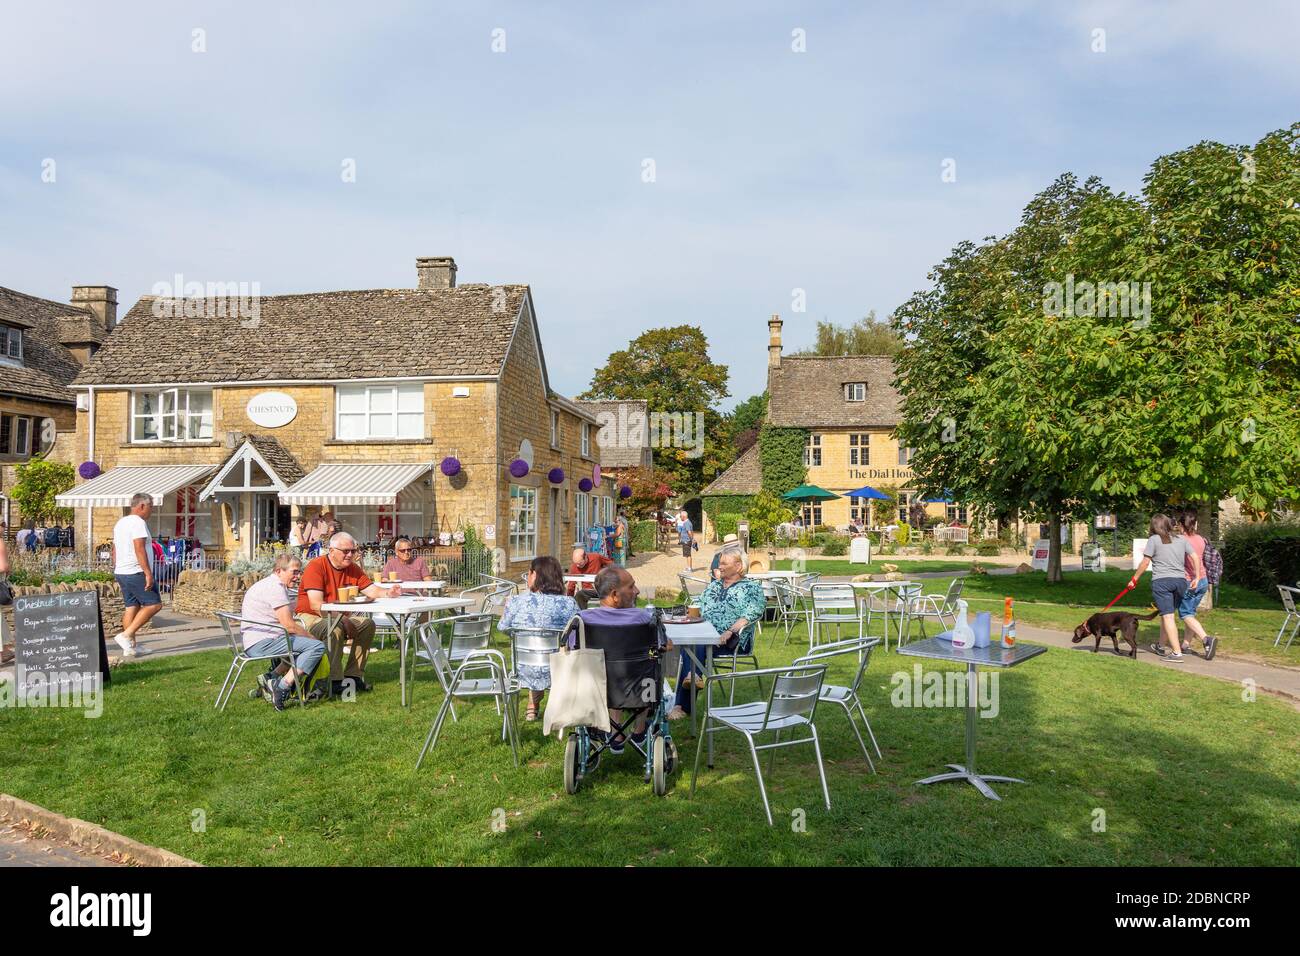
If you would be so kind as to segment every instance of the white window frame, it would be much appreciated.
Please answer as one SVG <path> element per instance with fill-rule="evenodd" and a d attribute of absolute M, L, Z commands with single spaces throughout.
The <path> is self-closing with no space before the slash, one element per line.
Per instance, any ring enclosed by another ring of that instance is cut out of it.
<path fill-rule="evenodd" d="M 590 494 L 578 491 L 575 496 L 575 521 L 577 531 L 580 537 L 585 538 L 586 530 L 591 526 Z"/>
<path fill-rule="evenodd" d="M 510 484 L 509 533 L 510 557 L 512 561 L 530 560 L 537 556 L 538 528 L 537 489 L 527 486 Z M 516 501 L 521 502 L 520 508 L 516 509 Z"/>
<path fill-rule="evenodd" d="M 423 383 L 377 383 L 371 384 L 335 386 L 335 405 L 334 438 L 340 441 L 379 441 L 420 440 L 426 438 L 424 392 Z M 402 410 L 402 398 L 418 398 L 419 411 Z M 344 410 L 344 398 L 360 398 L 360 410 Z M 375 427 L 377 421 L 385 419 L 388 423 L 389 434 L 381 434 Z M 345 420 L 359 420 L 360 432 L 356 432 L 351 424 L 345 429 Z M 375 409 L 376 401 L 387 400 L 388 408 Z M 411 427 L 417 421 L 419 426 Z M 407 434 L 403 434 L 404 424 Z"/>
<path fill-rule="evenodd" d="M 803 505 L 802 514 L 805 529 L 810 530 L 815 527 L 823 524 L 822 518 L 823 514 L 821 504 L 807 503 Z"/>
<path fill-rule="evenodd" d="M 849 438 L 849 464 L 855 466 L 861 466 L 865 467 L 870 465 L 870 433 L 850 433 Z"/>
<path fill-rule="evenodd" d="M 850 402 L 864 402 L 866 397 L 867 385 L 865 382 L 852 382 L 850 383 L 845 383 L 844 388 L 845 401 Z"/>
<path fill-rule="evenodd" d="M 560 417 L 559 412 L 551 408 L 550 413 L 551 418 L 550 425 L 551 430 L 550 441 L 550 445 L 552 449 L 559 449 L 560 445 L 561 430 Z"/>
<path fill-rule="evenodd" d="M 343 505 L 334 507 L 333 511 L 342 529 L 353 535 L 359 543 L 366 544 L 377 542 L 381 540 L 390 541 L 397 535 L 424 536 L 431 510 L 428 494 L 418 482 L 398 493 L 396 509 L 390 505 Z M 379 535 L 379 525 L 383 519 L 389 519 L 393 532 L 382 540 Z"/>
<path fill-rule="evenodd" d="M 580 429 L 580 439 L 581 457 L 586 458 L 591 458 L 591 445 L 590 424 L 582 421 Z"/>
<path fill-rule="evenodd" d="M 150 531 L 155 540 L 181 537 L 196 538 L 206 547 L 213 547 L 216 542 L 209 503 L 198 500 L 203 486 L 195 485 L 178 489 L 165 495 L 161 506 L 155 508 L 150 517 Z M 194 534 L 176 534 L 176 524 L 183 521 L 193 526 Z"/>
<path fill-rule="evenodd" d="M 966 506 L 962 503 L 952 502 L 947 502 L 945 505 L 945 511 L 948 525 L 957 522 L 964 525 L 968 524 L 968 514 Z"/>
<path fill-rule="evenodd" d="M 900 524 L 908 523 L 909 515 L 913 501 L 914 492 L 906 491 L 900 491 L 897 502 L 897 512 L 895 516 Z"/>
<path fill-rule="evenodd" d="M 822 463 L 821 434 L 811 433 L 804 449 L 804 463 L 805 467 L 820 467 Z"/>
<path fill-rule="evenodd" d="M 20 457 L 30 457 L 33 419 L 25 416 L 15 416 L 11 440 L 14 447 L 13 454 Z"/>
<path fill-rule="evenodd" d="M 213 440 L 214 430 L 214 395 L 212 389 L 190 389 L 175 387 L 156 390 L 135 390 L 130 394 L 129 436 L 131 443 L 170 443 L 209 442 Z M 149 414 L 138 411 L 138 403 L 145 395 L 153 398 L 156 404 L 155 410 Z M 153 419 L 155 431 L 154 437 L 143 436 L 138 429 L 138 424 Z M 197 396 L 207 396 L 207 410 L 191 411 L 192 399 Z M 198 434 L 191 437 L 192 421 L 196 417 Z M 171 400 L 171 411 L 162 411 L 169 395 Z M 170 421 L 170 435 L 167 425 Z"/>
<path fill-rule="evenodd" d="M 901 467 L 909 467 L 911 459 L 916 450 L 900 443 L 898 446 L 898 465 Z"/>

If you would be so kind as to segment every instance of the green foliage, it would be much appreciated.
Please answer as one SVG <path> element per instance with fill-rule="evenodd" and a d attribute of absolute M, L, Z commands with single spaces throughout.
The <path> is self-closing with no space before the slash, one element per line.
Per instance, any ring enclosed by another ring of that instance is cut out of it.
<path fill-rule="evenodd" d="M 655 466 L 671 475 L 673 491 L 680 495 L 696 491 L 729 465 L 730 434 L 723 419 L 714 408 L 727 395 L 728 367 L 710 361 L 707 338 L 698 327 L 684 325 L 646 331 L 631 342 L 628 348 L 612 353 L 604 366 L 596 370 L 583 399 L 645 399 L 650 414 L 681 413 L 690 421 L 697 412 L 704 415 L 704 436 L 691 433 L 691 447 L 675 447 L 671 441 L 654 449 Z"/>
<path fill-rule="evenodd" d="M 1296 586 L 1300 579 L 1300 521 L 1293 519 L 1282 521 L 1238 522 L 1224 528 L 1221 550 L 1224 566 L 1223 581 L 1276 597 L 1278 585 Z"/>
<path fill-rule="evenodd" d="M 17 466 L 17 481 L 9 494 L 25 519 L 41 522 L 55 521 L 66 523 L 73 519 L 73 509 L 57 507 L 55 496 L 69 490 L 75 485 L 76 473 L 72 465 L 41 459 L 34 459 Z"/>
<path fill-rule="evenodd" d="M 982 556 L 995 556 L 1000 554 L 1001 550 L 1001 543 L 995 539 L 986 539 L 978 543 L 975 548 L 975 554 Z"/>
<path fill-rule="evenodd" d="M 948 488 L 961 500 L 1001 515 L 1014 511 L 1055 521 L 1121 506 L 1143 508 L 1154 499 L 1193 502 L 1235 496 L 1254 509 L 1296 496 L 1300 475 L 1300 304 L 1300 213 L 1293 196 L 1300 170 L 1299 125 L 1267 136 L 1251 149 L 1205 142 L 1153 163 L 1140 198 L 1113 193 L 1097 180 L 1063 176 L 1029 202 L 1015 231 L 979 245 L 965 241 L 931 275 L 935 285 L 909 299 L 895 314 L 896 329 L 910 336 L 896 363 L 903 397 L 899 439 L 917 450 L 912 464 L 930 491 Z M 1136 284 L 1140 295 L 1127 300 L 1102 289 L 1103 283 Z M 1060 547 L 1053 535 L 1049 579 L 1060 578 Z M 1150 283 L 1149 309 L 1141 296 L 1141 283 Z M 1066 309 L 1062 286 L 1075 291 Z"/>
<path fill-rule="evenodd" d="M 793 518 L 793 511 L 776 495 L 764 490 L 754 500 L 746 514 L 750 527 L 750 539 L 752 544 L 765 544 L 771 541 L 776 526 L 789 521 Z"/>
<path fill-rule="evenodd" d="M 755 499 L 754 495 L 715 495 L 701 498 L 702 509 L 710 518 L 716 522 L 717 516 L 726 513 L 742 515 L 749 510 Z"/>
<path fill-rule="evenodd" d="M 743 513 L 727 512 L 711 516 L 716 540 L 721 541 L 728 535 L 738 533 L 737 523 L 745 517 Z"/>
<path fill-rule="evenodd" d="M 732 450 L 732 461 L 757 440 L 758 432 L 766 418 L 768 403 L 768 395 L 765 391 L 757 395 L 753 396 L 738 404 L 727 418 L 727 422 Z"/>
<path fill-rule="evenodd" d="M 822 549 L 822 555 L 829 557 L 836 557 L 848 555 L 848 539 L 841 537 L 833 537 L 826 541 Z"/>
<path fill-rule="evenodd" d="M 923 537 L 920 546 L 920 552 L 924 555 L 929 555 L 933 553 L 934 547 L 933 539 L 929 537 Z"/>
<path fill-rule="evenodd" d="M 911 528 L 908 524 L 904 523 L 898 526 L 894 536 L 895 542 L 900 546 L 907 546 L 911 537 Z"/>
<path fill-rule="evenodd" d="M 13 567 L 7 577 L 10 583 L 15 586 L 40 586 L 46 584 L 72 584 L 86 582 L 112 583 L 116 580 L 112 572 L 99 570 L 62 572 L 52 575 L 38 568 L 26 567 Z"/>
<path fill-rule="evenodd" d="M 866 355 L 896 355 L 903 346 L 903 339 L 887 320 L 878 320 L 873 309 L 868 315 L 847 327 L 838 326 L 828 321 L 818 321 L 815 344 L 812 348 L 792 352 L 792 356 L 843 356 Z"/>
<path fill-rule="evenodd" d="M 944 550 L 944 555 L 964 555 L 968 553 L 968 549 L 966 546 L 959 543 L 950 543 Z"/>
<path fill-rule="evenodd" d="M 805 483 L 807 469 L 803 462 L 803 453 L 809 437 L 809 430 L 800 428 L 781 428 L 764 425 L 759 435 L 760 459 L 763 491 L 779 496 Z"/>
<path fill-rule="evenodd" d="M 657 546 L 657 522 L 653 520 L 641 520 L 633 523 L 631 529 L 631 549 L 634 553 L 638 553 L 654 551 Z"/>
<path fill-rule="evenodd" d="M 491 551 L 474 525 L 466 523 L 461 525 L 461 530 L 464 535 L 464 542 L 462 546 L 462 559 L 467 567 L 478 568 L 492 568 L 495 574 L 495 568 L 491 556 Z"/>

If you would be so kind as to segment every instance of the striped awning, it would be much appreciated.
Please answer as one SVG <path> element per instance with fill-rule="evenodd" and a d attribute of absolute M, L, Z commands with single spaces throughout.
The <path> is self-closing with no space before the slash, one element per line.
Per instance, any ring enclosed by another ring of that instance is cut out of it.
<path fill-rule="evenodd" d="M 155 506 L 161 506 L 166 495 L 178 489 L 193 485 L 219 467 L 214 464 L 188 464 L 153 466 L 125 466 L 114 468 L 56 497 L 57 504 L 62 507 L 130 507 L 131 499 L 137 493 L 151 494 Z"/>
<path fill-rule="evenodd" d="M 288 505 L 393 505 L 403 489 L 431 469 L 432 463 L 412 464 L 322 464 L 279 496 L 280 503 Z"/>

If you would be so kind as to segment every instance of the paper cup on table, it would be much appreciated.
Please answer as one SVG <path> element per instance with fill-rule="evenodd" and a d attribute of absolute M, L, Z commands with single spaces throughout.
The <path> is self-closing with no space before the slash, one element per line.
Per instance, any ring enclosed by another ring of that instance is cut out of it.
<path fill-rule="evenodd" d="M 692 605 L 687 608 L 687 614 L 690 619 L 699 619 L 701 615 L 700 607 Z"/>

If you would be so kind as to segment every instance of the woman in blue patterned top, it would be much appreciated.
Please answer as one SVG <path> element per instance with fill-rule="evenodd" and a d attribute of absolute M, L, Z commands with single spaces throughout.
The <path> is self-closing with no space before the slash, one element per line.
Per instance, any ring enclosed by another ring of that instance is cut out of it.
<path fill-rule="evenodd" d="M 532 560 L 528 576 L 528 592 L 513 597 L 508 601 L 498 628 L 507 633 L 515 629 L 546 628 L 561 629 L 580 610 L 574 599 L 564 594 L 562 570 L 557 560 L 550 556 L 542 556 Z M 526 720 L 535 722 L 544 691 L 550 687 L 550 672 L 547 666 L 519 665 L 518 670 L 521 684 L 529 690 L 529 702 L 526 713 Z"/>
<path fill-rule="evenodd" d="M 699 599 L 702 618 L 712 624 L 719 632 L 719 646 L 713 649 L 714 657 L 751 653 L 756 623 L 765 612 L 766 601 L 761 582 L 744 576 L 745 556 L 740 550 L 722 553 L 718 567 L 719 576 L 708 584 Z M 679 719 L 690 713 L 693 696 L 687 685 L 693 680 L 703 687 L 703 676 L 693 676 L 694 664 L 683 650 L 674 706 L 668 719 Z"/>

